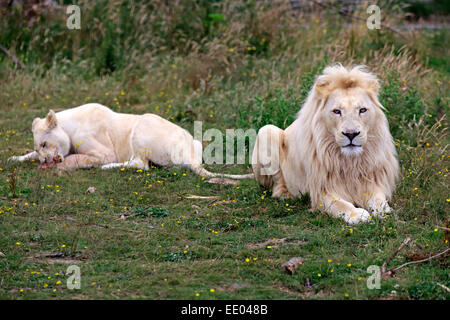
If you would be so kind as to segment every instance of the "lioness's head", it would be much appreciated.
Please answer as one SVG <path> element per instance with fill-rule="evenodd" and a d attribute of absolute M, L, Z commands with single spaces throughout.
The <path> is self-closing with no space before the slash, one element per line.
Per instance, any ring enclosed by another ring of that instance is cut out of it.
<path fill-rule="evenodd" d="M 38 153 L 40 162 L 43 163 L 51 163 L 63 161 L 65 156 L 70 153 L 70 138 L 62 128 L 58 124 L 57 118 L 53 110 L 50 110 L 45 119 L 35 118 L 32 124 L 32 128 L 34 139 L 34 150 Z"/>
<path fill-rule="evenodd" d="M 324 123 L 329 135 L 333 135 L 334 141 L 344 155 L 353 157 L 361 154 L 366 146 L 369 139 L 375 135 L 375 131 L 380 124 L 384 125 L 386 120 L 383 113 L 382 107 L 377 98 L 378 88 L 378 82 L 375 76 L 370 73 L 363 71 L 361 67 L 356 67 L 350 70 L 339 65 L 337 66 L 329 67 L 325 69 L 323 75 L 319 76 L 316 82 L 314 90 L 321 102 L 319 112 L 320 120 Z"/>

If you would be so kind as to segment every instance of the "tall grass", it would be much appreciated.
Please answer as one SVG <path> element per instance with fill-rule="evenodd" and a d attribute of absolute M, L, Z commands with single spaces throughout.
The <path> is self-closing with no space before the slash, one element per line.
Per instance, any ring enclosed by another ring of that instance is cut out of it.
<path fill-rule="evenodd" d="M 60 96 L 59 107 L 79 104 L 86 101 L 99 101 L 126 112 L 134 105 L 141 105 L 145 110 L 164 114 L 169 118 L 181 122 L 195 118 L 232 125 L 243 125 L 247 122 L 257 127 L 272 122 L 281 126 L 288 125 L 299 108 L 315 77 L 326 65 L 339 62 L 345 65 L 367 64 L 371 71 L 379 75 L 383 84 L 381 97 L 388 110 L 394 135 L 404 139 L 401 127 L 425 114 L 441 117 L 448 114 L 448 98 L 445 94 L 448 84 L 445 64 L 439 64 L 440 54 L 448 49 L 435 37 L 448 39 L 445 30 L 432 36 L 425 32 L 415 31 L 405 32 L 406 39 L 388 29 L 368 30 L 364 21 L 352 20 L 335 14 L 333 10 L 318 11 L 313 5 L 300 14 L 293 14 L 289 1 L 223 1 L 219 0 L 165 1 L 82 0 L 77 2 L 81 9 L 81 30 L 67 30 L 65 8 L 46 10 L 31 9 L 26 6 L 1 9 L 0 30 L 0 42 L 27 65 L 26 72 L 20 72 L 10 59 L 1 56 L 0 65 L 1 95 L 8 108 L 17 105 L 17 95 L 24 97 L 24 104 L 40 105 L 44 96 Z M 381 1 L 383 22 L 390 25 L 401 22 L 405 15 L 399 5 L 392 1 Z M 355 10 L 354 15 L 364 16 L 367 3 L 363 3 Z M 124 90 L 129 93 L 120 102 L 111 99 Z M 160 104 L 169 101 L 172 106 L 171 110 L 160 110 Z M 221 110 L 212 117 L 209 115 L 213 109 Z M 238 106 L 239 118 L 236 113 L 232 106 Z"/>

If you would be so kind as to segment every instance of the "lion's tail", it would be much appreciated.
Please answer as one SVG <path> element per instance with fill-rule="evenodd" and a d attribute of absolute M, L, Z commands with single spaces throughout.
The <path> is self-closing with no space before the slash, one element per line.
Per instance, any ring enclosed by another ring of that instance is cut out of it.
<path fill-rule="evenodd" d="M 207 170 L 203 167 L 203 166 L 200 165 L 192 167 L 192 170 L 197 174 L 204 177 L 209 178 L 218 177 L 222 178 L 239 179 L 253 179 L 254 177 L 254 173 L 248 174 L 239 175 L 229 174 L 213 173 Z"/>

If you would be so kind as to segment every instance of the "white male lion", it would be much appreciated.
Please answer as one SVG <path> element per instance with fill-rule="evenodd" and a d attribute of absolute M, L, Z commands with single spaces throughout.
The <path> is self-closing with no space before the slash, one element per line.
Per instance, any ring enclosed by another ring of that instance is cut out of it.
<path fill-rule="evenodd" d="M 11 160 L 21 161 L 30 160 L 39 160 L 43 168 L 55 166 L 61 170 L 100 166 L 104 169 L 119 167 L 130 167 L 144 169 L 149 169 L 149 162 L 164 166 L 184 166 L 205 177 L 225 177 L 237 179 L 252 178 L 254 174 L 242 175 L 232 175 L 211 173 L 201 166 L 202 148 L 201 142 L 196 140 L 184 129 L 154 114 L 137 115 L 117 113 L 102 105 L 91 103 L 56 113 L 51 110 L 44 119 L 36 118 L 32 124 L 35 151 L 25 155 L 12 157 Z"/>
<path fill-rule="evenodd" d="M 313 209 L 324 211 L 335 217 L 342 217 L 347 223 L 354 224 L 372 219 L 367 209 L 375 216 L 391 212 L 388 202 L 394 190 L 399 168 L 396 151 L 386 118 L 378 98 L 379 85 L 376 76 L 365 71 L 361 66 L 350 69 L 338 65 L 325 68 L 323 74 L 318 77 L 296 119 L 287 129 L 283 130 L 271 125 L 265 126 L 259 130 L 252 158 L 253 169 L 257 180 L 261 185 L 272 189 L 274 197 L 287 198 L 306 193 L 310 195 Z"/>

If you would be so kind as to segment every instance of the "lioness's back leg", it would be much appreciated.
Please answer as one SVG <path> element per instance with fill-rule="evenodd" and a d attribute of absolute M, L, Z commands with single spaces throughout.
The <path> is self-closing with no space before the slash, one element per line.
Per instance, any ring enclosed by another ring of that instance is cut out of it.
<path fill-rule="evenodd" d="M 193 158 L 193 138 L 186 130 L 158 117 L 151 115 L 143 115 L 133 128 L 129 139 L 131 154 L 129 161 L 122 163 L 112 163 L 101 167 L 104 169 L 119 167 L 131 167 L 149 170 L 149 162 L 162 166 L 184 166 L 191 167 L 194 161 Z"/>
<path fill-rule="evenodd" d="M 272 197 L 288 198 L 292 198 L 292 195 L 288 192 L 282 172 L 281 167 L 281 161 L 285 156 L 283 148 L 284 131 L 277 127 L 272 125 L 266 125 L 259 130 L 252 157 L 252 165 L 256 180 L 263 186 L 267 188 L 272 188 Z"/>

